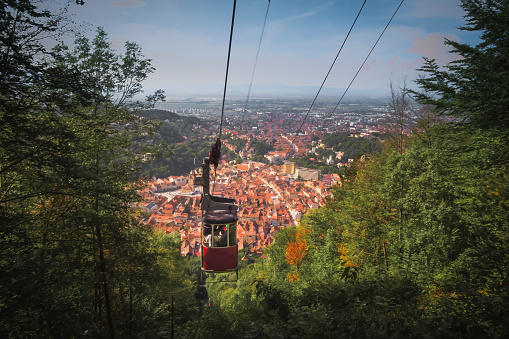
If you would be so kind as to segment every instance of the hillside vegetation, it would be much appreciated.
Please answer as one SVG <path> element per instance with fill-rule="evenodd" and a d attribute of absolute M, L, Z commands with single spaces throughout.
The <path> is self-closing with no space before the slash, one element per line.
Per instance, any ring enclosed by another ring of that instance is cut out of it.
<path fill-rule="evenodd" d="M 447 41 L 462 58 L 442 69 L 432 60 L 426 60 L 421 70 L 426 76 L 417 81 L 422 91 L 403 93 L 412 96 L 422 105 L 423 113 L 411 136 L 387 140 L 380 156 L 358 159 L 346 173 L 341 187 L 335 186 L 325 208 L 308 212 L 297 227 L 287 228 L 277 234 L 274 242 L 265 251 L 266 258 L 242 269 L 237 284 L 210 284 L 209 293 L 213 298 L 213 305 L 198 323 L 192 323 L 184 334 L 189 338 L 200 336 L 220 338 L 501 338 L 509 336 L 509 315 L 507 307 L 509 300 L 509 172 L 507 167 L 509 163 L 509 58 L 508 1 L 465 1 L 462 5 L 466 13 L 467 24 L 463 29 L 480 32 L 482 41 L 476 46 Z"/>
<path fill-rule="evenodd" d="M 148 162 L 142 164 L 140 169 L 143 176 L 149 178 L 155 177 L 160 178 L 165 178 L 171 175 L 186 175 L 198 167 L 202 159 L 208 155 L 212 141 L 212 137 L 206 128 L 210 123 L 203 121 L 196 117 L 182 116 L 172 112 L 154 109 L 135 112 L 141 117 L 159 123 L 158 128 L 152 136 L 141 141 L 141 145 L 152 147 L 157 147 L 158 151 L 151 155 L 152 161 Z"/>

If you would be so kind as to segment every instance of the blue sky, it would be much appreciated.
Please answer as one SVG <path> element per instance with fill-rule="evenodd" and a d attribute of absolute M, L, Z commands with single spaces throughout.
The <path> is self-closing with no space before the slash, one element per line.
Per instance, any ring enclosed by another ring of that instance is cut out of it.
<path fill-rule="evenodd" d="M 115 48 L 120 52 L 126 40 L 137 42 L 157 70 L 143 84 L 148 91 L 162 87 L 170 97 L 174 94 L 200 92 L 205 88 L 213 94 L 222 95 L 226 64 L 233 0 L 86 0 L 84 6 L 71 6 L 70 10 L 79 24 L 85 22 L 91 25 L 88 35 L 93 36 L 94 27 L 103 26 Z M 314 95 L 322 82 L 354 19 L 362 4 L 362 0 L 271 0 L 270 7 L 251 95 L 255 98 L 262 85 L 275 84 L 294 86 L 310 86 L 310 95 Z M 423 56 L 437 59 L 442 65 L 458 57 L 448 53 L 448 47 L 443 45 L 443 37 L 472 44 L 477 34 L 458 30 L 464 22 L 459 0 L 406 0 L 351 88 L 362 90 L 388 89 L 391 78 L 397 84 L 406 76 L 409 83 L 418 76 L 416 69 L 421 65 Z M 368 0 L 325 86 L 345 89 L 399 4 L 401 0 Z M 228 85 L 233 87 L 243 85 L 246 89 L 250 81 L 268 0 L 238 0 L 236 14 Z"/>

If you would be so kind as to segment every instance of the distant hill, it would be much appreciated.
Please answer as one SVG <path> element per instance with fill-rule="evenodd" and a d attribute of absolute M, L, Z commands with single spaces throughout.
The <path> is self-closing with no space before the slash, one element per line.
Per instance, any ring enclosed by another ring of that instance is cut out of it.
<path fill-rule="evenodd" d="M 182 142 L 185 140 L 184 136 L 189 137 L 193 132 L 194 127 L 201 124 L 201 120 L 199 118 L 190 116 L 182 116 L 172 112 L 164 110 L 153 109 L 140 112 L 138 114 L 143 117 L 162 122 L 163 123 L 158 130 L 158 136 L 163 140 L 165 144 L 169 145 Z"/>
<path fill-rule="evenodd" d="M 188 116 L 183 116 L 170 111 L 154 109 L 145 111 L 139 113 L 139 116 L 162 122 L 154 137 L 148 141 L 148 145 L 158 145 L 165 150 L 151 161 L 141 165 L 141 171 L 145 177 L 157 177 L 162 178 L 172 175 L 183 175 L 196 168 L 195 159 L 201 159 L 207 155 L 211 144 L 211 140 L 202 138 L 209 134 L 196 127 L 201 126 L 207 128 L 208 123 L 196 117 Z"/>
<path fill-rule="evenodd" d="M 159 121 L 166 122 L 173 124 L 176 124 L 184 126 L 198 124 L 202 121 L 199 118 L 195 117 L 186 116 L 182 116 L 176 113 L 170 111 L 157 109 L 153 109 L 151 110 L 147 110 L 139 112 L 138 114 L 143 117 Z"/>

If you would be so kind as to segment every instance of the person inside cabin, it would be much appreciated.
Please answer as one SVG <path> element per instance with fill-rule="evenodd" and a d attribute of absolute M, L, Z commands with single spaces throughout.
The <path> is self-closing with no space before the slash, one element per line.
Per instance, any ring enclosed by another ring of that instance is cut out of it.
<path fill-rule="evenodd" d="M 228 246 L 227 242 L 228 238 L 226 237 L 228 237 L 226 229 L 227 229 L 226 225 L 221 228 L 220 232 L 219 243 L 221 244 L 217 246 L 225 247 Z"/>
<path fill-rule="evenodd" d="M 206 224 L 203 228 L 204 246 L 209 247 L 212 245 L 210 244 L 212 232 L 211 231 L 211 226 L 207 225 Z"/>
<path fill-rule="evenodd" d="M 204 246 L 209 247 L 210 247 L 211 235 L 212 234 L 209 234 L 205 236 L 204 239 Z"/>
<path fill-rule="evenodd" d="M 214 247 L 226 247 L 227 245 L 227 236 L 225 231 L 223 230 L 227 227 L 223 225 L 215 225 L 214 228 Z"/>

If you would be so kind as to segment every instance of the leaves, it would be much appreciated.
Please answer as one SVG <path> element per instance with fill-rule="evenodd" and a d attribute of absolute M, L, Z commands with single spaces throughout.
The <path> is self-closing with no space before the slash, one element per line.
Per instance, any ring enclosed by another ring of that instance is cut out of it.
<path fill-rule="evenodd" d="M 300 266 L 308 248 L 306 244 L 305 240 L 298 240 L 300 241 L 296 241 L 288 243 L 286 252 L 285 256 L 287 263 L 293 266 Z"/>
<path fill-rule="evenodd" d="M 147 119 L 141 119 L 131 110 L 146 108 L 162 97 L 162 92 L 157 92 L 148 103 L 132 102 L 133 96 L 141 92 L 141 82 L 153 69 L 136 44 L 128 43 L 124 55 L 113 51 L 104 31 L 100 28 L 92 42 L 80 35 L 73 50 L 61 45 L 50 51 L 38 43 L 25 49 L 19 47 L 27 38 L 28 32 L 64 34 L 60 26 L 41 26 L 46 18 L 58 19 L 50 13 L 37 13 L 36 7 L 23 0 L 1 7 L 1 24 L 10 28 L 11 37 L 2 40 L 1 57 L 9 61 L 8 65 L 2 64 L 2 85 L 0 99 L 0 121 L 4 127 L 0 136 L 0 279 L 0 310 L 2 314 L 0 333 L 3 337 L 55 337 L 109 336 L 132 337 L 140 335 L 154 337 L 158 330 L 167 326 L 172 294 L 179 314 L 193 311 L 192 285 L 185 271 L 185 264 L 180 254 L 180 239 L 152 234 L 152 230 L 136 221 L 134 211 L 128 206 L 138 199 L 137 167 L 140 159 L 133 156 L 137 140 L 153 133 L 158 125 Z M 23 29 L 17 30 L 20 18 L 25 19 Z M 25 75 L 9 68 L 11 64 L 23 71 Z M 18 18 L 10 15 L 19 12 Z"/>

